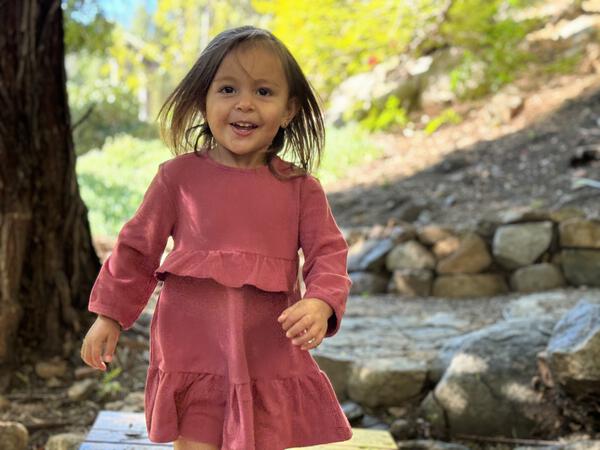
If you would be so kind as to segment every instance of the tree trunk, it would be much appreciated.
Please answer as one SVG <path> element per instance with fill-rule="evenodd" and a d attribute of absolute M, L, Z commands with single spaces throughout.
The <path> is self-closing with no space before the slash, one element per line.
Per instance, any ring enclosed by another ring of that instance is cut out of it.
<path fill-rule="evenodd" d="M 63 20 L 60 0 L 0 0 L 0 368 L 5 370 L 18 363 L 24 349 L 32 349 L 32 353 L 49 357 L 55 355 L 72 356 L 77 335 L 85 327 L 82 323 L 91 287 L 101 265 L 92 245 L 86 207 L 80 198 L 75 169 L 76 158 L 73 146 L 66 90 L 66 74 L 64 64 Z"/>

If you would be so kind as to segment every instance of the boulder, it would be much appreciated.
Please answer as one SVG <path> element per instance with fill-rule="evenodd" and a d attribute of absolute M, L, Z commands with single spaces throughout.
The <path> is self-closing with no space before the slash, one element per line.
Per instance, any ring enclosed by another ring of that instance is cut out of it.
<path fill-rule="evenodd" d="M 400 269 L 433 269 L 436 263 L 435 258 L 428 249 L 418 242 L 413 240 L 398 245 L 391 250 L 386 259 L 386 266 L 389 271 L 392 271 Z"/>
<path fill-rule="evenodd" d="M 352 281 L 352 285 L 350 291 L 351 295 L 373 294 L 386 292 L 388 288 L 389 277 L 383 274 L 369 272 L 363 271 L 358 272 L 350 272 L 349 275 Z"/>
<path fill-rule="evenodd" d="M 402 295 L 415 296 L 430 296 L 433 277 L 433 271 L 426 269 L 400 269 L 393 272 L 388 288 L 388 292 L 398 293 Z"/>
<path fill-rule="evenodd" d="M 547 346 L 546 352 L 548 364 L 554 382 L 561 384 L 568 393 L 576 394 L 589 393 L 597 393 L 600 389 L 600 297 L 587 297 L 580 300 L 577 305 L 566 313 L 555 326 Z"/>
<path fill-rule="evenodd" d="M 461 237 L 459 245 L 454 252 L 439 261 L 435 270 L 441 274 L 453 274 L 460 273 L 465 274 L 482 272 L 492 264 L 492 259 L 486 245 L 485 241 L 475 233 L 468 233 Z"/>
<path fill-rule="evenodd" d="M 577 286 L 585 285 L 590 286 L 600 286 L 600 250 L 576 249 L 565 249 L 560 254 L 560 260 L 565 277 L 570 284 Z"/>
<path fill-rule="evenodd" d="M 492 296 L 507 293 L 509 289 L 503 276 L 499 274 L 461 274 L 457 275 L 443 275 L 439 276 L 434 280 L 433 289 L 433 296 L 438 297 L 463 298 L 470 298 Z"/>
<path fill-rule="evenodd" d="M 394 242 L 390 239 L 368 239 L 357 242 L 350 247 L 348 254 L 348 271 L 370 271 L 374 272 L 379 271 L 385 267 L 385 259 L 387 254 L 391 251 L 394 246 Z"/>
<path fill-rule="evenodd" d="M 563 222 L 559 224 L 560 245 L 563 247 L 590 248 L 600 249 L 600 222 L 578 218 L 574 218 Z"/>
<path fill-rule="evenodd" d="M 537 374 L 536 355 L 546 347 L 555 321 L 547 319 L 524 319 L 501 322 L 480 330 L 464 341 L 453 357 L 441 380 L 423 402 L 421 408 L 425 417 L 439 434 L 448 430 L 453 434 L 473 434 L 487 436 L 504 436 L 526 438 L 533 437 L 534 430 L 542 431 L 556 420 L 558 414 L 554 406 L 543 401 L 540 395 L 531 388 L 531 380 Z"/>
<path fill-rule="evenodd" d="M 558 266 L 550 263 L 542 263 L 524 267 L 515 271 L 511 276 L 510 283 L 513 290 L 520 292 L 536 292 L 548 290 L 565 286 L 566 282 L 562 273 Z"/>
<path fill-rule="evenodd" d="M 386 406 L 396 406 L 419 399 L 427 378 L 427 365 L 422 361 L 399 357 L 394 358 L 384 358 L 367 360 L 359 362 L 355 362 L 350 374 L 348 382 L 348 394 L 351 399 L 369 407 Z"/>
<path fill-rule="evenodd" d="M 549 221 L 540 222 L 506 225 L 502 226 L 497 229 L 493 239 L 493 253 L 497 261 L 503 266 L 508 269 L 514 269 L 532 264 L 545 252 L 547 251 L 552 241 L 553 233 L 553 223 Z"/>

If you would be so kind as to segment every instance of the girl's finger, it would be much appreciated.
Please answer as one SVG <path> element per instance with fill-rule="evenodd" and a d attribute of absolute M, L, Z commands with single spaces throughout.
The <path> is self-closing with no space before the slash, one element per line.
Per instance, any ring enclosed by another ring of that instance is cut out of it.
<path fill-rule="evenodd" d="M 81 353 L 81 357 L 84 362 L 89 366 L 91 366 L 91 364 L 89 360 L 89 346 L 84 338 L 84 341 L 82 345 Z"/>
<path fill-rule="evenodd" d="M 100 355 L 101 349 L 101 344 L 99 345 L 92 345 L 91 352 L 91 362 L 92 367 L 95 367 L 101 370 L 105 370 L 106 367 L 101 359 Z"/>
<path fill-rule="evenodd" d="M 112 359 L 115 352 L 118 339 L 119 335 L 116 333 L 109 335 L 106 344 L 104 355 L 106 361 L 108 362 L 112 362 Z"/>

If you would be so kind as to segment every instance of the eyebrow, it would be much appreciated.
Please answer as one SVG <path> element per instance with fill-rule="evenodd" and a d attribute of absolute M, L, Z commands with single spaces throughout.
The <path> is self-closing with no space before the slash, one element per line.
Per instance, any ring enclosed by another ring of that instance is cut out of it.
<path fill-rule="evenodd" d="M 256 78 L 255 83 L 264 83 L 271 84 L 279 88 L 279 84 L 274 81 L 266 79 L 257 79 Z M 216 78 L 215 77 L 214 82 L 220 82 L 229 80 L 230 81 L 236 81 L 238 80 L 233 77 L 227 76 L 221 76 L 223 77 Z"/>

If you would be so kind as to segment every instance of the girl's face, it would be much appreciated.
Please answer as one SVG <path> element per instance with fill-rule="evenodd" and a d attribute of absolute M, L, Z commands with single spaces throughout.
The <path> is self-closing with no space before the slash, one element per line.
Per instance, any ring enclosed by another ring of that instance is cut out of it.
<path fill-rule="evenodd" d="M 207 93 L 205 118 L 217 143 L 217 150 L 221 157 L 235 163 L 247 166 L 255 166 L 264 164 L 265 154 L 280 127 L 290 122 L 297 110 L 295 99 L 288 99 L 289 87 L 280 61 L 274 53 L 260 45 L 237 47 L 225 56 L 215 75 Z"/>

